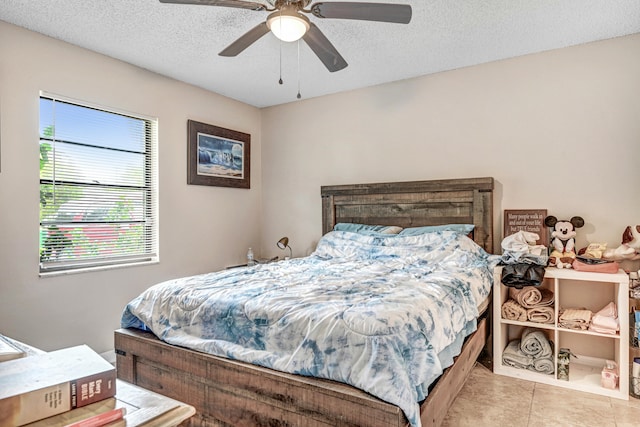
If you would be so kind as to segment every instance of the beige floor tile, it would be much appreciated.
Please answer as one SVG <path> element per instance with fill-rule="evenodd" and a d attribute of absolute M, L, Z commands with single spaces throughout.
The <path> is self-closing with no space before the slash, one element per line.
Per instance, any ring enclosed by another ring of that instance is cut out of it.
<path fill-rule="evenodd" d="M 529 412 L 535 384 L 531 382 L 494 374 L 482 365 L 476 364 L 470 376 L 451 407 L 441 427 L 480 427 L 484 426 L 499 427 L 527 427 Z"/>
<path fill-rule="evenodd" d="M 625 401 L 617 399 L 611 399 L 615 420 L 618 427 L 636 427 L 640 425 L 640 400 L 630 397 L 629 401 Z"/>
<path fill-rule="evenodd" d="M 537 383 L 512 378 L 494 374 L 482 365 L 476 364 L 469 378 L 447 414 L 441 427 L 640 427 L 640 400 L 632 397 L 628 401 Z"/>
<path fill-rule="evenodd" d="M 534 392 L 529 421 L 530 426 L 546 426 L 616 427 L 616 423 L 610 398 L 548 385 L 536 383 Z"/>
<path fill-rule="evenodd" d="M 611 399 L 611 402 L 613 406 L 621 406 L 631 408 L 635 408 L 640 409 L 640 399 L 629 396 L 628 400 L 615 399 Z"/>
<path fill-rule="evenodd" d="M 493 402 L 499 402 L 506 399 L 516 399 L 520 401 L 525 400 L 530 403 L 533 396 L 534 387 L 535 383 L 515 378 L 497 375 L 482 365 L 476 364 L 465 384 L 460 395 L 471 399 L 482 400 L 490 396 Z"/>
<path fill-rule="evenodd" d="M 528 407 L 524 408 L 515 408 L 516 410 L 512 412 L 512 408 L 494 405 L 488 405 L 486 401 L 478 400 L 471 400 L 459 396 L 455 401 L 448 413 L 441 427 L 528 427 Z"/>

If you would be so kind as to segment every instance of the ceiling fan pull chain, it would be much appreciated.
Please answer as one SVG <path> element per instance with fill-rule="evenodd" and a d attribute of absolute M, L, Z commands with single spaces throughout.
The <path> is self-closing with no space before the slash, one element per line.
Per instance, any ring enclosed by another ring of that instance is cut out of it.
<path fill-rule="evenodd" d="M 297 99 L 301 99 L 300 86 L 300 40 L 298 40 L 297 43 L 298 64 L 298 88 Z"/>
<path fill-rule="evenodd" d="M 281 85 L 283 84 L 282 73 L 282 44 L 283 42 L 280 38 L 279 40 L 279 53 L 280 59 L 279 57 L 280 65 L 279 64 L 280 73 L 279 84 Z M 282 17 L 282 13 L 280 10 L 280 17 Z"/>
<path fill-rule="evenodd" d="M 282 73 L 282 41 L 280 41 L 279 48 L 280 51 L 279 56 L 280 56 L 279 61 L 279 75 L 280 73 L 279 84 L 281 85 L 283 84 Z"/>

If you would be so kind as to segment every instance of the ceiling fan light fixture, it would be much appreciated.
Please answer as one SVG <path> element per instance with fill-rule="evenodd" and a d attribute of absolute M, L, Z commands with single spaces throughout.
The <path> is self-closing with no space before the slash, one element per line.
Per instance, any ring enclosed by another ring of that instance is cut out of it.
<path fill-rule="evenodd" d="M 279 40 L 290 42 L 296 41 L 303 37 L 305 33 L 309 30 L 310 26 L 308 18 L 293 11 L 283 10 L 270 14 L 267 19 L 267 26 Z"/>

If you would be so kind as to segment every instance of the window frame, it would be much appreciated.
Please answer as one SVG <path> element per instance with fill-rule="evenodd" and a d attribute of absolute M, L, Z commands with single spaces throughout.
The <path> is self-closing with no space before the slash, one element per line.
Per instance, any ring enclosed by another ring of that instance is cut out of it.
<path fill-rule="evenodd" d="M 144 247 L 144 251 L 138 254 L 131 255 L 123 254 L 105 258 L 98 256 L 84 258 L 80 257 L 62 261 L 51 262 L 43 261 L 41 252 L 43 248 L 42 237 L 43 224 L 64 223 L 66 221 L 55 221 L 51 222 L 43 221 L 42 214 L 44 209 L 42 203 L 39 206 L 39 276 L 43 277 L 92 271 L 103 270 L 159 263 L 159 208 L 158 197 L 159 193 L 158 184 L 158 122 L 157 118 L 71 98 L 40 90 L 38 105 L 39 116 L 43 115 L 40 103 L 43 99 L 72 105 L 75 107 L 113 114 L 143 122 L 144 149 L 141 153 L 144 160 L 142 167 L 142 173 L 144 184 L 134 189 L 142 192 L 142 221 L 137 221 L 142 227 L 142 234 L 143 242 L 137 247 Z M 78 181 L 70 184 L 87 189 L 91 186 L 104 191 L 105 188 L 120 188 L 124 193 L 126 186 L 123 182 L 119 185 L 105 184 L 90 185 L 85 182 Z M 41 169 L 39 175 L 39 191 L 41 192 L 44 185 L 69 185 L 62 181 L 56 181 L 56 176 L 43 178 Z M 39 118 L 38 143 L 39 147 L 47 138 L 43 134 Z M 120 222 L 116 220 L 102 220 L 95 223 L 102 225 L 112 225 Z M 89 147 L 94 150 L 102 150 L 109 147 L 96 144 Z M 76 224 L 83 226 L 87 223 L 82 221 L 75 222 L 71 221 L 65 223 L 72 226 Z M 60 143 L 83 144 L 77 141 L 70 142 L 59 139 Z M 50 140 L 55 146 L 56 138 L 55 134 Z M 94 159 L 100 159 L 98 154 Z"/>

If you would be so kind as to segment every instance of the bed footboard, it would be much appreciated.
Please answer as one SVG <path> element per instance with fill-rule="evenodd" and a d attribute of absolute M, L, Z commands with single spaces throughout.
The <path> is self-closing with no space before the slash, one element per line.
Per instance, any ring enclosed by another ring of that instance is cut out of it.
<path fill-rule="evenodd" d="M 170 345 L 158 340 L 153 334 L 133 329 L 122 329 L 115 332 L 115 345 L 117 357 L 117 376 L 121 379 L 170 397 L 189 403 L 196 408 L 196 415 L 191 418 L 188 425 L 195 426 L 355 426 L 406 426 L 407 419 L 399 408 L 352 387 L 336 382 L 291 375 Z"/>
<path fill-rule="evenodd" d="M 298 376 L 198 352 L 164 343 L 150 333 L 132 329 L 121 329 L 114 332 L 118 378 L 159 393 L 188 403 L 196 408 L 196 414 L 186 425 L 207 427 L 220 426 L 291 426 L 318 427 L 340 426 L 407 427 L 407 419 L 399 408 L 348 385 L 331 381 Z M 475 333 L 468 337 L 461 353 L 453 366 L 447 369 L 432 389 L 428 398 L 420 408 L 423 427 L 431 427 L 440 425 L 471 370 L 486 341 L 488 328 L 486 318 L 482 318 Z"/>

